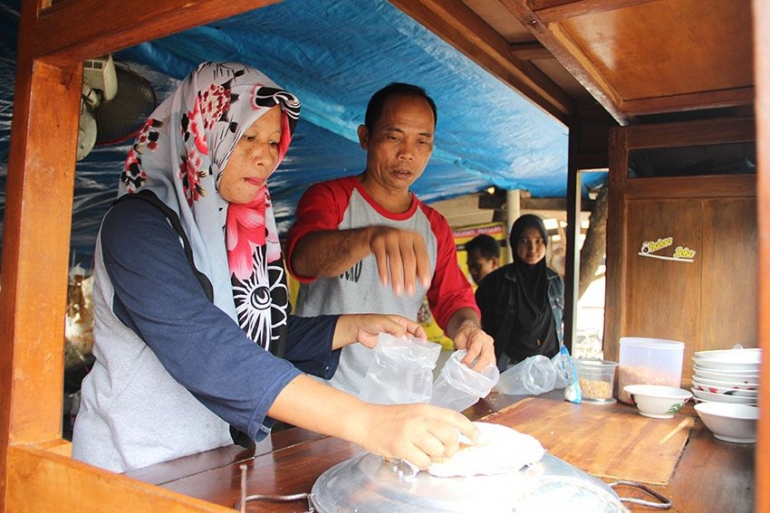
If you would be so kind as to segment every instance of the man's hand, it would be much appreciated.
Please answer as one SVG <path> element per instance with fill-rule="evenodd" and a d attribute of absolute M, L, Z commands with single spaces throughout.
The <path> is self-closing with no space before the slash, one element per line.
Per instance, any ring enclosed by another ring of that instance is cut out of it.
<path fill-rule="evenodd" d="M 481 373 L 490 363 L 495 366 L 496 362 L 493 338 L 483 331 L 480 326 L 477 314 L 470 308 L 458 310 L 450 319 L 447 331 L 453 339 L 456 349 L 465 349 L 468 351 L 462 363 Z"/>
<path fill-rule="evenodd" d="M 336 349 L 357 341 L 370 348 L 374 348 L 378 341 L 379 334 L 384 332 L 397 337 L 408 336 L 425 340 L 427 336 L 421 325 L 402 316 L 396 315 L 362 314 L 340 315 L 335 331 L 332 349 Z"/>
<path fill-rule="evenodd" d="M 369 246 L 376 259 L 380 280 L 383 285 L 391 285 L 396 295 L 400 295 L 404 292 L 409 295 L 415 294 L 417 279 L 426 290 L 430 285 L 430 261 L 425 242 L 421 234 L 417 232 L 384 226 L 371 226 L 370 231 Z"/>
<path fill-rule="evenodd" d="M 416 293 L 416 285 L 418 281 L 427 291 L 431 281 L 429 256 L 424 238 L 417 232 L 378 225 L 373 225 L 355 229 L 318 231 L 303 236 L 297 243 L 292 258 L 293 271 L 300 276 L 315 278 L 322 277 L 335 277 L 346 271 L 369 255 L 374 255 L 381 283 L 386 286 L 391 285 L 396 295 L 404 293 L 411 295 Z"/>

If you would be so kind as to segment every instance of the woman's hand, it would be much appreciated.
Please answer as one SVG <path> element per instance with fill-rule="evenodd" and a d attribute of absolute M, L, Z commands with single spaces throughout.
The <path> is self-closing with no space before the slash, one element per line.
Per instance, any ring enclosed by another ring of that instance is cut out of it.
<path fill-rule="evenodd" d="M 387 406 L 364 403 L 366 406 L 359 412 L 363 421 L 357 424 L 357 434 L 350 439 L 372 453 L 385 457 L 403 459 L 422 469 L 427 469 L 431 462 L 452 456 L 459 448 L 460 433 L 472 441 L 477 441 L 478 430 L 469 419 L 457 412 L 424 404 L 396 405 Z"/>
<path fill-rule="evenodd" d="M 364 314 L 349 314 L 339 316 L 333 340 L 333 349 L 337 349 L 352 343 L 359 342 L 372 349 L 376 346 L 379 334 L 383 332 L 398 337 L 409 336 L 425 340 L 427 335 L 421 325 L 402 316 L 396 315 Z"/>
<path fill-rule="evenodd" d="M 478 428 L 468 419 L 458 412 L 425 404 L 393 405 L 382 405 L 367 403 L 351 395 L 318 382 L 305 375 L 300 375 L 290 382 L 278 395 L 268 411 L 269 416 L 296 426 L 340 438 L 359 445 L 371 453 L 388 458 L 398 458 L 406 460 L 421 469 L 427 469 L 433 461 L 452 456 L 459 448 L 460 433 L 475 443 L 478 438 Z"/>

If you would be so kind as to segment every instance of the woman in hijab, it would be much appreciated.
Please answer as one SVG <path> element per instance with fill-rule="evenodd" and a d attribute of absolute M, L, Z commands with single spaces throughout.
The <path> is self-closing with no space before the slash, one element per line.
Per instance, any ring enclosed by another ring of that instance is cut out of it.
<path fill-rule="evenodd" d="M 528 214 L 518 218 L 511 228 L 509 240 L 513 256 L 513 263 L 501 267 L 486 276 L 477 289 L 475 296 L 482 315 L 482 328 L 494 338 L 495 350 L 499 370 L 503 371 L 530 356 L 541 355 L 552 357 L 557 354 L 562 343 L 562 322 L 564 303 L 564 285 L 561 277 L 547 266 L 545 260 L 548 238 L 542 218 Z"/>
<path fill-rule="evenodd" d="M 355 442 L 377 455 L 407 459 L 422 468 L 458 449 L 460 433 L 475 439 L 477 431 L 470 421 L 458 413 L 425 405 L 387 406 L 368 404 L 306 376 L 303 371 L 328 379 L 335 373 L 341 346 L 358 342 L 374 347 L 379 333 L 425 337 L 419 325 L 400 316 L 350 315 L 300 318 L 289 315 L 288 292 L 271 201 L 265 182 L 286 154 L 299 114 L 300 102 L 256 69 L 236 63 L 203 63 L 148 118 L 126 160 L 119 187 L 118 200 L 104 218 L 96 244 L 94 297 L 96 362 L 81 386 L 82 401 L 73 432 L 73 457 L 108 470 L 122 472 L 233 443 L 245 444 L 265 438 L 277 420 Z"/>

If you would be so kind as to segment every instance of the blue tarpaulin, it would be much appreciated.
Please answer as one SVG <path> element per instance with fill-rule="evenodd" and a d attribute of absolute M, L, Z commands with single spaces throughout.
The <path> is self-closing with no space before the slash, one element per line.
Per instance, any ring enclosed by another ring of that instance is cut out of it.
<path fill-rule="evenodd" d="M 276 209 L 279 231 L 283 234 L 291 224 L 297 199 L 310 183 L 361 172 L 365 163 L 365 154 L 358 145 L 356 129 L 362 122 L 370 94 L 392 81 L 409 82 L 423 86 L 438 105 L 438 121 L 434 154 L 424 174 L 414 185 L 413 191 L 427 203 L 481 191 L 493 185 L 503 189 L 527 189 L 534 198 L 565 197 L 567 186 L 567 128 L 385 0 L 287 1 L 120 51 L 112 57 L 151 82 L 160 101 L 202 60 L 234 60 L 255 66 L 302 100 L 302 115 L 286 161 L 269 182 Z M 99 221 L 114 196 L 123 160 L 131 141 L 97 148 L 77 165 L 72 238 L 73 252 L 88 263 Z M 18 27 L 18 1 L 0 0 L 0 23 L 2 43 L 0 71 L 0 216 L 4 212 Z M 585 187 L 606 180 L 606 173 L 592 173 Z"/>

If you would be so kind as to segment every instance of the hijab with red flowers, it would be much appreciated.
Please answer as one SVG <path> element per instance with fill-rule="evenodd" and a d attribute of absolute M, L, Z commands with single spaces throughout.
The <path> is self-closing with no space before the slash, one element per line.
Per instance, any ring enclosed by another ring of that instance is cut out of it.
<path fill-rule="evenodd" d="M 226 202 L 218 192 L 218 185 L 237 142 L 246 130 L 273 106 L 280 105 L 282 112 L 282 129 L 277 167 L 285 156 L 299 115 L 300 103 L 296 97 L 283 90 L 268 77 L 254 68 L 236 63 L 209 63 L 200 64 L 152 114 L 145 124 L 127 158 L 119 189 L 119 196 L 149 189 L 165 204 L 176 212 L 190 242 L 196 267 L 208 277 L 214 289 L 214 303 L 234 319 L 252 340 L 269 350 L 279 353 L 285 331 L 288 312 L 288 292 L 271 200 L 265 186 L 251 203 L 239 205 Z"/>

